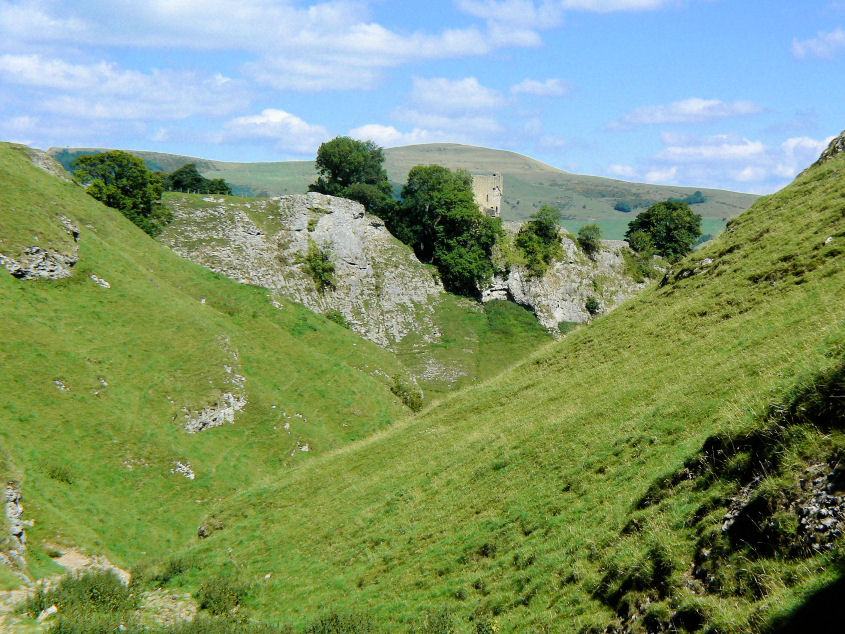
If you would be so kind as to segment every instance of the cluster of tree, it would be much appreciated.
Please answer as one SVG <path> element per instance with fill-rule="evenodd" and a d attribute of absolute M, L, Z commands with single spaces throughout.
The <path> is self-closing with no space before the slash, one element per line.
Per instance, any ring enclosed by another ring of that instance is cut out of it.
<path fill-rule="evenodd" d="M 223 178 L 213 179 L 207 179 L 199 173 L 195 163 L 189 163 L 168 174 L 161 172 L 154 172 L 155 176 L 161 180 L 164 188 L 169 191 L 189 193 L 232 195 L 232 188 Z"/>
<path fill-rule="evenodd" d="M 625 201 L 618 201 L 613 208 L 616 210 L 625 213 L 630 213 L 633 209 L 631 205 Z"/>
<path fill-rule="evenodd" d="M 675 261 L 690 252 L 701 234 L 701 216 L 692 212 L 687 203 L 676 201 L 665 201 L 653 205 L 646 211 L 641 213 L 630 222 L 625 235 L 631 248 L 641 254 L 657 254 L 671 261 Z"/>
<path fill-rule="evenodd" d="M 668 200 L 671 202 L 681 202 L 685 203 L 689 205 L 705 203 L 706 198 L 699 189 L 693 193 L 683 198 L 669 198 Z"/>
<path fill-rule="evenodd" d="M 500 220 L 487 217 L 480 211 L 473 198 L 470 173 L 462 171 L 453 172 L 442 166 L 417 166 L 410 171 L 399 200 L 392 197 L 392 189 L 383 166 L 384 159 L 383 150 L 371 141 L 360 141 L 345 137 L 339 137 L 320 145 L 315 162 L 319 176 L 308 190 L 350 198 L 362 203 L 368 211 L 379 216 L 396 237 L 413 248 L 419 260 L 436 265 L 446 290 L 459 294 L 477 296 L 479 285 L 493 274 L 492 254 L 494 245 L 502 232 Z"/>
<path fill-rule="evenodd" d="M 542 204 L 538 211 L 531 215 L 528 221 L 521 226 L 515 240 L 515 244 L 524 257 L 529 274 L 536 277 L 542 277 L 554 258 L 559 255 L 561 248 L 561 238 L 559 227 L 562 212 L 548 205 Z"/>
<path fill-rule="evenodd" d="M 151 236 L 157 235 L 170 220 L 170 215 L 159 202 L 164 188 L 160 180 L 151 173 L 140 158 L 119 150 L 77 157 L 71 164 L 74 177 L 84 185 L 88 194 L 110 207 L 117 209 L 135 224 Z"/>

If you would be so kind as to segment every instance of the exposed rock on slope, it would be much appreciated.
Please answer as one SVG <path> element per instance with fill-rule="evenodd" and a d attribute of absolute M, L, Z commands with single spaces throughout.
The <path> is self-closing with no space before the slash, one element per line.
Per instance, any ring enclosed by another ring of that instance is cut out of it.
<path fill-rule="evenodd" d="M 12 276 L 22 279 L 57 279 L 66 278 L 72 275 L 71 269 L 78 261 L 76 244 L 79 234 L 79 230 L 68 217 L 60 216 L 59 221 L 65 233 L 72 237 L 74 243 L 63 250 L 49 247 L 45 248 L 37 245 L 25 247 L 14 257 L 0 253 L 0 262 Z M 33 240 L 37 240 L 37 236 L 33 236 Z"/>
<path fill-rule="evenodd" d="M 562 242 L 563 256 L 551 265 L 542 278 L 530 277 L 525 267 L 519 266 L 512 268 L 507 278 L 496 277 L 483 292 L 483 302 L 498 299 L 509 299 L 530 309 L 545 328 L 553 329 L 563 322 L 586 322 L 592 317 L 586 308 L 587 299 L 592 296 L 598 300 L 603 311 L 608 310 L 641 290 L 647 283 L 636 283 L 625 270 L 625 263 L 621 251 L 628 246 L 624 241 L 602 241 L 602 248 L 593 259 L 586 257 L 574 241 L 565 237 Z"/>
<path fill-rule="evenodd" d="M 824 150 L 815 164 L 817 165 L 831 159 L 837 155 L 845 152 L 845 130 L 839 136 L 833 139 L 825 150 Z"/>
<path fill-rule="evenodd" d="M 413 331 L 429 340 L 439 335 L 433 321 L 433 305 L 444 289 L 427 267 L 418 261 L 411 251 L 392 236 L 377 217 L 365 214 L 363 206 L 353 201 L 314 193 L 262 200 L 242 201 L 211 197 L 200 200 L 190 197 L 170 199 L 174 219 L 159 239 L 179 254 L 210 269 L 242 282 L 269 288 L 320 313 L 339 311 L 354 331 L 383 346 L 390 347 Z M 305 263 L 310 243 L 327 252 L 334 267 L 334 286 L 319 291 Z"/>

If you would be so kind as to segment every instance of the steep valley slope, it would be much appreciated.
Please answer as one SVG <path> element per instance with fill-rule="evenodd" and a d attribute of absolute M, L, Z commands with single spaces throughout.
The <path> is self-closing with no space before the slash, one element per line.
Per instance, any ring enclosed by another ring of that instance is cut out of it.
<path fill-rule="evenodd" d="M 387 631 L 401 631 L 444 611 L 457 631 L 641 632 L 698 631 L 721 632 L 770 631 L 817 590 L 845 575 L 844 417 L 841 402 L 845 388 L 845 155 L 838 153 L 800 175 L 790 187 L 762 199 L 729 225 L 727 232 L 668 271 L 662 283 L 499 376 L 443 400 L 408 420 L 222 500 L 203 524 L 214 529 L 185 543 L 180 555 L 197 563 L 169 583 L 192 589 L 208 576 L 238 577 L 252 584 L 242 609 L 271 622 L 301 624 L 326 613 L 353 614 Z"/>
<path fill-rule="evenodd" d="M 265 289 L 239 284 L 182 259 L 149 238 L 117 212 L 98 203 L 77 186 L 44 172 L 29 161 L 32 150 L 0 144 L 0 274 L 0 475 L 17 493 L 8 495 L 7 526 L 0 534 L 0 550 L 8 554 L 26 537 L 23 572 L 35 577 L 58 568 L 45 554 L 44 542 L 69 545 L 125 563 L 184 543 L 195 531 L 209 504 L 249 484 L 382 428 L 409 411 L 391 390 L 395 377 L 407 377 L 407 369 L 390 353 L 296 303 L 268 296 Z"/>

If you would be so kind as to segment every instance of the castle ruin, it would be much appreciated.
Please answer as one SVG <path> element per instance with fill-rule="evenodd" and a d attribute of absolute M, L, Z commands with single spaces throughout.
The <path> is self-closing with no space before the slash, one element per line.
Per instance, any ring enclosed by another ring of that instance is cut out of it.
<path fill-rule="evenodd" d="M 501 216 L 501 206 L 503 191 L 503 175 L 499 173 L 479 175 L 476 174 L 472 175 L 472 188 L 474 199 L 480 210 L 487 215 L 495 218 Z"/>

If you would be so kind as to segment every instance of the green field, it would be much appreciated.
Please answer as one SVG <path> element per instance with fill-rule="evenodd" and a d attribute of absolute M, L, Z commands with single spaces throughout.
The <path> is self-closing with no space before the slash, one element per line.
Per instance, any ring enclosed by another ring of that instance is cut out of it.
<path fill-rule="evenodd" d="M 499 376 L 430 407 L 417 416 L 222 501 L 213 514 L 222 528 L 209 538 L 185 544 L 202 569 L 187 572 L 176 582 L 190 588 L 209 574 L 239 574 L 253 583 L 247 603 L 253 614 L 274 622 L 304 623 L 324 613 L 363 614 L 390 631 L 412 626 L 427 614 L 448 610 L 458 631 L 482 631 L 487 625 L 505 631 L 598 632 L 618 619 L 634 618 L 632 631 L 760 632 L 820 587 L 845 573 L 842 541 L 820 554 L 801 546 L 797 516 L 786 505 L 807 467 L 832 470 L 845 447 L 845 422 L 839 401 L 845 387 L 845 219 L 840 208 L 845 191 L 845 158 L 839 158 L 801 175 L 791 187 L 763 199 L 731 224 L 723 235 L 677 266 L 665 285 L 648 291 Z M 746 534 L 722 533 L 723 517 L 744 489 L 749 500 L 766 502 Z M 714 581 L 705 583 L 692 576 L 696 553 L 706 551 Z"/>
<path fill-rule="evenodd" d="M 395 357 L 292 303 L 274 309 L 262 289 L 236 284 L 173 256 L 114 212 L 31 166 L 19 150 L 0 147 L 0 218 L 12 219 L 4 252 L 29 244 L 28 231 L 47 231 L 60 211 L 82 229 L 75 277 L 61 282 L 27 282 L 0 276 L 1 469 L 24 490 L 33 572 L 48 572 L 53 565 L 40 545 L 45 540 L 78 545 L 136 567 L 141 584 L 198 592 L 204 584 L 244 588 L 234 632 L 250 621 L 301 629 L 320 617 L 346 624 L 333 632 L 768 632 L 822 587 L 845 578 L 845 547 L 841 536 L 817 549 L 798 519 L 801 504 L 845 504 L 845 219 L 845 155 L 809 169 L 782 191 L 759 200 L 714 240 L 672 267 L 663 282 L 551 345 L 512 341 L 528 330 L 525 315 L 498 304 L 474 316 L 457 304 L 441 306 L 442 321 L 456 326 L 445 342 L 447 354 L 465 357 L 480 377 L 508 369 L 441 398 L 411 417 L 389 390 L 390 377 L 414 362 Z M 250 402 L 236 423 L 189 436 L 181 429 L 182 407 L 198 408 L 224 391 L 234 348 Z M 280 410 L 306 416 L 293 422 L 296 439 L 279 430 Z M 194 481 L 169 471 L 182 459 L 197 471 Z M 109 291 L 90 282 L 90 272 L 113 282 Z M 310 452 L 296 451 L 296 441 L 314 443 Z M 144 571 L 171 570 L 165 581 Z"/>
<path fill-rule="evenodd" d="M 652 185 L 571 174 L 513 152 L 455 144 L 424 144 L 385 149 L 385 166 L 391 181 L 398 190 L 407 178 L 408 171 L 417 164 L 438 164 L 454 169 L 464 169 L 474 173 L 502 173 L 504 177 L 503 219 L 507 221 L 524 221 L 544 203 L 554 205 L 563 212 L 565 228 L 574 234 L 582 224 L 595 222 L 600 225 L 606 239 L 621 239 L 633 214 L 671 197 L 682 198 L 695 192 L 697 188 Z M 194 162 L 205 177 L 223 178 L 234 185 L 237 193 L 265 196 L 304 193 L 316 177 L 312 161 L 248 163 L 231 163 L 151 152 L 133 152 L 144 159 L 150 168 L 170 172 L 188 162 Z M 701 189 L 707 201 L 692 206 L 704 219 L 704 233 L 715 235 L 724 228 L 726 221 L 748 208 L 758 196 L 721 190 Z M 79 148 L 53 148 L 49 151 L 67 167 L 76 156 L 98 150 Z M 635 210 L 631 213 L 618 212 L 613 208 L 620 200 L 629 203 Z"/>

